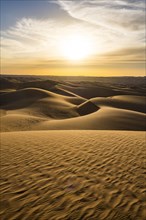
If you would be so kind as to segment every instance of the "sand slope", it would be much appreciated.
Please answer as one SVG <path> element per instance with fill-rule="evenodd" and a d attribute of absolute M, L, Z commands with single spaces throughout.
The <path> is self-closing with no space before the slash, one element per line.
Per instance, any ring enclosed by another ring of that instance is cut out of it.
<path fill-rule="evenodd" d="M 62 129 L 95 130 L 146 130 L 145 119 L 145 115 L 146 101 L 145 97 L 141 96 L 124 95 L 102 98 L 103 97 L 98 97 L 90 99 L 89 100 L 72 93 L 70 97 L 68 92 L 68 95 L 59 94 L 42 89 L 34 88 L 27 88 L 11 92 L 11 91 L 0 95 L 1 99 L 1 131 L 42 130 L 58 129 Z"/>
<path fill-rule="evenodd" d="M 41 131 L 39 132 L 19 132 L 1 133 L 2 142 L 1 155 L 1 205 L 0 207 L 1 219 L 19 219 L 26 220 L 30 219 L 45 220 L 57 220 L 61 219 L 65 220 L 74 219 L 95 220 L 99 219 L 114 220 L 144 220 L 146 216 L 145 209 L 146 193 L 144 173 L 145 166 L 144 159 L 146 151 L 145 144 L 145 132 L 99 131 Z"/>
<path fill-rule="evenodd" d="M 84 99 L 77 97 L 68 97 L 56 94 L 42 89 L 32 88 L 24 89 L 12 92 L 9 92 L 0 96 L 1 98 L 1 129 L 2 131 L 31 130 L 33 129 L 34 124 L 45 120 L 49 121 L 51 119 L 59 119 L 70 118 L 79 116 L 79 114 L 76 110 L 74 102 L 79 104 L 85 101 Z"/>
<path fill-rule="evenodd" d="M 79 117 L 69 119 L 61 120 L 55 120 L 47 121 L 43 122 L 38 125 L 40 127 L 36 127 L 36 130 L 47 130 L 59 130 L 69 130 L 67 129 L 74 130 L 145 130 L 146 128 L 145 118 L 145 114 L 127 110 L 120 109 L 116 108 L 105 107 L 103 108 L 98 110 L 97 112 L 86 115 Z"/>
<path fill-rule="evenodd" d="M 118 108 L 130 110 L 140 112 L 146 113 L 146 97 L 143 96 L 121 95 L 120 96 L 116 96 L 103 98 L 99 97 L 91 99 L 89 100 L 98 106 L 106 106 Z"/>

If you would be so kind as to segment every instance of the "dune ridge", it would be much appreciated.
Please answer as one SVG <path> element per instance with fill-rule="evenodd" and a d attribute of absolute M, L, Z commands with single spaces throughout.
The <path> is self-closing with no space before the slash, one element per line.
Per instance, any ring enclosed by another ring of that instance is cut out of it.
<path fill-rule="evenodd" d="M 6 93 L 0 95 L 1 99 L 1 131 L 31 130 L 70 129 L 70 130 L 74 129 L 99 130 L 146 130 L 145 120 L 145 116 L 146 100 L 144 96 L 124 95 L 121 95 L 109 97 L 98 97 L 89 99 L 85 99 L 85 98 L 72 93 L 69 97 L 70 92 L 66 95 L 57 94 L 57 93 L 42 89 L 38 88 L 26 88 L 15 91 L 10 91 Z M 38 117 L 38 120 L 32 120 L 32 117 Z"/>

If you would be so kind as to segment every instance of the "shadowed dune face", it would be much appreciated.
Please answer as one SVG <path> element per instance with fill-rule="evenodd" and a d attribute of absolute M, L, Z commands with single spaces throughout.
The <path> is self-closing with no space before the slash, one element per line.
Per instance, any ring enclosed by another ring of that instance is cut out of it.
<path fill-rule="evenodd" d="M 125 93 L 125 87 L 106 84 L 87 81 L 85 82 L 66 82 L 52 81 L 52 87 L 51 84 L 51 80 L 41 81 L 36 81 L 34 80 L 30 82 L 23 82 L 23 80 L 19 83 L 19 87 L 23 87 L 32 85 L 37 87 L 19 89 L 15 91 L 7 90 L 0 95 L 1 111 L 1 131 L 36 130 L 64 129 L 93 130 L 146 130 L 145 121 L 146 99 L 144 96 L 135 95 L 131 95 L 135 92 L 130 90 L 126 89 L 126 96 Z M 97 97 L 89 99 L 87 98 L 97 96 Z"/>
<path fill-rule="evenodd" d="M 89 101 L 87 101 L 83 103 L 78 106 L 77 109 L 78 112 L 81 116 L 89 114 L 98 111 L 96 110 L 100 110 L 99 109 L 96 105 Z"/>
<path fill-rule="evenodd" d="M 144 162 L 146 150 L 145 145 L 145 132 L 93 131 L 40 131 L 38 132 L 10 132 L 1 134 L 2 141 L 1 158 L 1 204 L 0 208 L 1 212 L 1 219 L 43 219 L 57 220 L 62 219 L 66 220 L 71 219 L 83 219 L 118 220 L 122 219 L 141 220 L 145 220 L 145 189 Z"/>

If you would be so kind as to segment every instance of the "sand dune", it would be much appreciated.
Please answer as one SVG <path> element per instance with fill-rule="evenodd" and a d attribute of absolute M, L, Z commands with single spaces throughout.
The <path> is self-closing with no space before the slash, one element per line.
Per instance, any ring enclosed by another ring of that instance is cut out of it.
<path fill-rule="evenodd" d="M 79 116 L 79 114 L 76 110 L 76 106 L 73 102 L 83 103 L 84 99 L 76 97 L 68 97 L 60 95 L 40 89 L 32 88 L 24 89 L 13 92 L 6 93 L 1 95 L 1 131 L 14 131 L 27 130 L 31 130 L 35 129 L 34 125 L 36 125 L 43 121 L 53 119 L 62 119 L 71 118 Z"/>
<path fill-rule="evenodd" d="M 58 82 L 53 80 L 38 80 L 34 78 L 35 79 L 31 81 L 30 79 L 28 82 L 28 80 L 25 82 L 20 82 L 17 86 L 18 89 L 22 89 L 34 87 L 34 88 L 38 88 L 46 90 L 50 90 L 53 89 L 56 84 L 58 84 Z"/>
<path fill-rule="evenodd" d="M 77 110 L 78 112 L 81 116 L 84 115 L 91 114 L 89 113 L 95 112 L 99 109 L 95 104 L 88 100 L 89 101 L 86 101 L 81 104 L 77 106 Z"/>
<path fill-rule="evenodd" d="M 122 95 L 121 96 L 117 96 L 102 98 L 94 98 L 89 101 L 91 101 L 98 106 L 106 106 L 118 108 L 125 109 L 129 109 L 129 110 L 141 112 L 146 113 L 146 97 L 142 96 Z"/>
<path fill-rule="evenodd" d="M 77 114 L 76 109 L 71 110 L 71 109 L 60 109 L 55 108 L 55 111 L 52 107 L 49 112 L 49 109 L 45 111 L 44 109 L 40 110 L 41 106 L 40 106 L 36 108 L 35 107 L 24 109 L 17 111 L 6 111 L 9 113 L 3 113 L 1 120 L 1 131 L 6 131 L 43 130 L 101 130 L 135 130 L 135 131 L 139 130 L 143 131 L 146 129 L 145 118 L 145 113 L 140 113 L 133 111 L 114 108 L 105 107 L 93 113 L 87 114 L 87 108 L 80 109 Z M 67 117 L 64 120 L 63 117 Z M 30 116 L 29 114 L 30 111 Z"/>
<path fill-rule="evenodd" d="M 119 95 L 136 95 L 137 93 L 137 91 L 135 91 L 129 88 L 121 88 L 109 85 L 101 85 L 96 83 L 90 82 L 82 82 L 80 83 L 76 83 L 73 85 L 59 85 L 59 88 L 61 88 L 73 93 L 74 93 L 85 98 L 89 99 L 95 97 L 103 97 Z"/>
<path fill-rule="evenodd" d="M 59 88 L 61 87 L 57 85 L 55 86 L 54 87 L 51 91 L 61 95 L 75 97 L 79 96 L 77 95 L 76 94 L 62 88 Z"/>
<path fill-rule="evenodd" d="M 1 219 L 24 219 L 22 220 L 34 219 L 47 220 L 45 219 L 56 220 L 62 219 L 65 220 L 72 219 L 99 220 L 145 220 L 145 180 L 144 175 L 145 139 L 144 132 L 95 131 L 41 131 L 39 132 L 18 132 L 2 133 L 1 166 Z"/>
<path fill-rule="evenodd" d="M 42 129 L 49 130 L 56 130 L 54 129 L 64 130 L 68 129 L 73 130 L 102 130 L 142 130 L 144 131 L 146 129 L 145 118 L 145 114 L 143 113 L 139 113 L 134 111 L 126 110 L 115 108 L 103 107 L 105 108 L 100 109 L 96 112 L 86 115 L 79 117 L 62 120 L 54 120 L 43 122 L 39 124 L 39 127 L 36 127 L 36 130 L 44 130 Z"/>
<path fill-rule="evenodd" d="M 81 103 L 87 99 L 85 99 L 83 98 L 75 95 L 75 94 L 71 93 L 73 94 L 69 97 L 64 95 L 53 93 L 55 92 L 48 91 L 43 89 L 33 88 L 27 88 L 23 89 L 15 91 L 5 93 L 0 95 L 1 101 L 0 99 L 1 105 L 2 106 L 7 106 L 12 103 L 17 103 L 15 104 L 20 105 L 20 101 L 22 103 L 26 103 L 23 105 L 28 105 L 32 103 L 32 102 L 36 102 L 38 100 L 48 97 L 53 100 L 58 99 L 59 101 L 59 99 L 63 102 L 67 101 L 72 103 L 77 102 L 77 103 Z M 16 107 L 17 109 L 17 106 Z"/>
<path fill-rule="evenodd" d="M 37 101 L 39 99 L 47 97 L 55 97 L 55 95 L 53 93 L 49 92 L 46 90 L 35 88 L 24 88 L 26 89 L 18 90 L 13 92 L 9 92 L 5 94 L 2 94 L 1 97 L 1 105 L 5 105 L 10 103 L 13 102 L 27 101 L 27 103 L 30 99 L 32 103 L 32 101 Z"/>
<path fill-rule="evenodd" d="M 34 130 L 66 129 L 91 130 L 146 130 L 145 121 L 145 97 L 141 96 L 123 95 L 119 96 L 107 97 L 99 97 L 93 98 L 88 100 L 84 98 L 74 94 L 67 96 L 48 91 L 43 89 L 33 88 L 27 88 L 16 91 L 8 92 L 0 95 L 1 99 L 1 131 Z"/>
<path fill-rule="evenodd" d="M 145 195 L 146 190 L 144 177 L 145 171 L 145 132 L 146 128 L 145 119 L 145 112 L 146 104 L 144 83 L 141 78 L 132 78 L 129 82 L 129 78 L 101 79 L 97 82 L 92 79 L 88 81 L 76 80 L 59 81 L 56 77 L 52 80 L 34 76 L 24 77 L 4 77 L 0 80 L 3 84 L 0 94 L 1 159 L 1 187 L 0 214 L 2 220 L 35 220 L 82 220 L 146 220 L 145 205 L 146 198 Z"/>
<path fill-rule="evenodd" d="M 94 85 L 79 85 L 75 87 L 71 86 L 62 85 L 61 88 L 63 88 L 78 95 L 88 99 L 94 97 L 98 96 L 98 97 L 102 96 L 101 97 L 111 96 L 113 95 L 120 94 L 112 89 L 113 88 L 108 87 L 110 88 L 104 87 L 98 86 L 98 87 Z M 123 92 L 122 93 L 123 95 Z"/>

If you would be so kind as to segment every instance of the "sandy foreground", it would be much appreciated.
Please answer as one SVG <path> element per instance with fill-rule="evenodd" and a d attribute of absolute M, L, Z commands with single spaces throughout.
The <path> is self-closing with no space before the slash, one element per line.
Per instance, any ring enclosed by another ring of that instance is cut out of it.
<path fill-rule="evenodd" d="M 35 219 L 50 220 L 76 220 L 81 219 L 96 220 L 100 219 L 115 220 L 144 220 L 146 216 L 146 192 L 144 174 L 146 149 L 145 148 L 145 132 L 141 131 L 73 131 L 32 131 L 10 132 L 1 133 L 1 207 L 1 220 Z"/>

